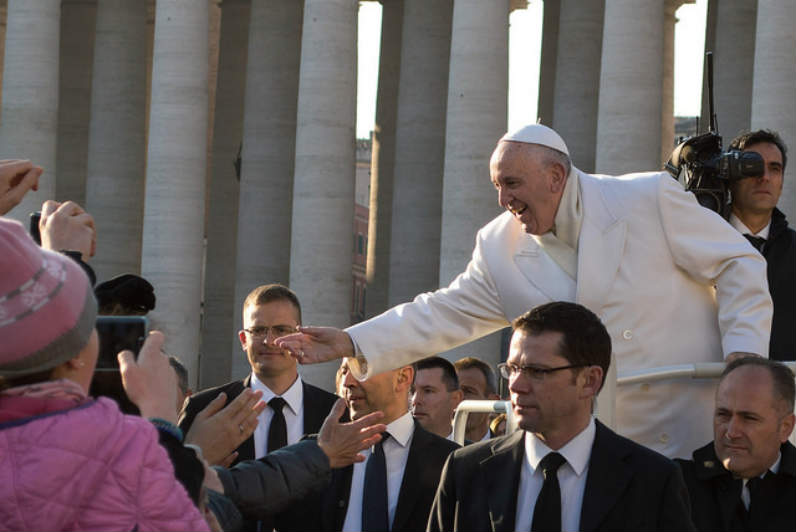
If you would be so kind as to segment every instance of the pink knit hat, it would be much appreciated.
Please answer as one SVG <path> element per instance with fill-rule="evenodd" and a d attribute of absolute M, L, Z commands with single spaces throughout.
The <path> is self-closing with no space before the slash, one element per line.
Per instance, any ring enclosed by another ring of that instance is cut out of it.
<path fill-rule="evenodd" d="M 34 242 L 19 222 L 0 218 L 0 377 L 16 377 L 51 369 L 76 356 L 87 343 L 95 325 L 97 306 L 88 278 L 79 265 L 69 257 L 41 249 Z"/>

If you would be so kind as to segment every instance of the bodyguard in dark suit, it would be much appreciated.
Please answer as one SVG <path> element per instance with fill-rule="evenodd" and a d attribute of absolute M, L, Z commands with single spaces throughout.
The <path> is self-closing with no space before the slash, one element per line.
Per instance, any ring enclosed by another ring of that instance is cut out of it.
<path fill-rule="evenodd" d="M 343 359 L 341 381 L 351 418 L 356 420 L 373 411 L 380 410 L 386 414 L 382 422 L 388 425 L 381 443 L 375 446 L 365 462 L 342 469 L 333 471 L 331 483 L 321 492 L 277 518 L 277 529 L 281 531 L 313 530 L 354 532 L 359 531 L 379 532 L 389 530 L 393 532 L 423 530 L 426 526 L 443 465 L 448 456 L 458 445 L 423 429 L 408 412 L 408 392 L 413 379 L 413 368 L 409 366 L 374 376 L 364 382 L 357 381 L 348 371 L 348 361 Z"/>
<path fill-rule="evenodd" d="M 475 444 L 456 451 L 446 462 L 428 526 L 429 531 L 502 531 L 693 530 L 687 494 L 679 468 L 665 457 L 616 434 L 592 417 L 592 407 L 610 363 L 611 340 L 599 318 L 586 308 L 573 303 L 556 302 L 539 306 L 515 320 L 508 361 L 499 366 L 502 375 L 508 379 L 513 410 L 521 430 L 489 441 Z"/>
<path fill-rule="evenodd" d="M 787 367 L 777 362 L 755 357 L 735 360 L 727 366 L 717 389 L 714 419 L 714 441 L 693 452 L 693 460 L 679 460 L 690 495 L 693 520 L 700 531 L 796 531 L 796 448 L 787 441 L 794 427 L 794 375 Z"/>
<path fill-rule="evenodd" d="M 268 405 L 258 418 L 258 425 L 253 434 L 236 449 L 238 454 L 232 465 L 244 460 L 259 458 L 285 445 L 296 443 L 304 434 L 317 432 L 337 399 L 335 395 L 303 382 L 298 374 L 296 359 L 274 345 L 276 338 L 292 333 L 301 322 L 300 304 L 295 294 L 288 288 L 277 284 L 259 286 L 247 296 L 243 306 L 243 328 L 239 333 L 240 342 L 253 371 L 243 380 L 232 382 L 194 394 L 186 403 L 180 416 L 179 425 L 186 434 L 197 414 L 223 391 L 230 402 L 246 388 L 262 391 L 262 398 Z"/>

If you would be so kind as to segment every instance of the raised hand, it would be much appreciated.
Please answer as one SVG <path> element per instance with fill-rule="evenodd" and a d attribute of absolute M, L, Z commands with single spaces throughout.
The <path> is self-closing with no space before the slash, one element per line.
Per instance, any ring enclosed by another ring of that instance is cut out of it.
<path fill-rule="evenodd" d="M 359 452 L 378 442 L 381 438 L 381 433 L 386 430 L 386 425 L 376 423 L 384 417 L 381 411 L 374 412 L 355 421 L 340 424 L 339 420 L 345 409 L 345 403 L 342 399 L 338 399 L 321 428 L 318 436 L 317 443 L 329 459 L 331 468 L 340 468 L 348 466 L 355 462 L 362 462 L 366 458 Z"/>
<path fill-rule="evenodd" d="M 299 326 L 299 332 L 276 339 L 275 343 L 281 348 L 287 350 L 302 364 L 318 363 L 345 357 L 350 357 L 354 355 L 354 345 L 349 335 L 343 330 L 331 327 L 309 327 Z"/>
<path fill-rule="evenodd" d="M 0 160 L 0 215 L 4 215 L 20 203 L 25 194 L 30 190 L 38 190 L 38 180 L 44 170 L 40 167 L 34 165 L 28 160 L 14 159 L 12 160 Z"/>
<path fill-rule="evenodd" d="M 96 246 L 96 233 L 93 217 L 75 202 L 69 201 L 62 203 L 47 199 L 42 205 L 41 218 L 39 225 L 41 236 L 42 247 L 56 252 L 64 250 L 80 252 L 84 261 L 94 255 Z"/>
<path fill-rule="evenodd" d="M 227 396 L 222 392 L 201 411 L 197 414 L 185 438 L 186 443 L 199 446 L 202 450 L 203 457 L 212 465 L 219 465 L 227 467 L 233 462 L 237 455 L 234 450 L 252 435 L 258 423 L 258 417 L 267 405 L 261 400 L 262 392 L 247 388 L 225 407 Z"/>
<path fill-rule="evenodd" d="M 160 351 L 166 337 L 160 332 L 153 330 L 146 339 L 136 360 L 132 351 L 126 350 L 119 353 L 117 357 L 119 361 L 123 386 L 130 400 L 139 408 L 142 417 L 151 418 L 160 418 L 176 425 L 177 413 L 175 407 L 177 395 L 177 377 L 166 356 Z"/>

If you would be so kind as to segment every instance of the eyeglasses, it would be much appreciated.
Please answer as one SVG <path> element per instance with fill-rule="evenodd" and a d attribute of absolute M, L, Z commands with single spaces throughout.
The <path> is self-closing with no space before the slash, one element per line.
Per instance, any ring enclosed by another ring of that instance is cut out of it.
<path fill-rule="evenodd" d="M 270 332 L 273 338 L 279 338 L 296 332 L 296 327 L 293 327 L 285 325 L 277 325 L 272 327 L 262 326 L 253 327 L 248 329 L 243 329 L 255 339 L 262 339 L 267 337 Z"/>
<path fill-rule="evenodd" d="M 521 373 L 534 380 L 543 381 L 547 375 L 558 371 L 575 368 L 586 367 L 588 364 L 581 364 L 569 365 L 551 368 L 546 368 L 532 365 L 524 366 L 520 366 L 509 363 L 499 363 L 498 368 L 501 376 L 506 379 L 516 378 Z"/>

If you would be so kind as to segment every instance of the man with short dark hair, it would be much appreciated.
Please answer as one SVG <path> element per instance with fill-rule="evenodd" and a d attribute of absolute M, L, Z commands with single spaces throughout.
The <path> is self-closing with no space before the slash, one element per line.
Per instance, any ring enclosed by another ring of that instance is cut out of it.
<path fill-rule="evenodd" d="M 336 396 L 302 381 L 298 373 L 296 360 L 274 343 L 277 338 L 295 331 L 301 320 L 301 307 L 296 294 L 287 287 L 277 284 L 258 286 L 246 298 L 243 305 L 243 329 L 238 332 L 242 349 L 246 353 L 252 372 L 245 379 L 232 382 L 194 394 L 185 405 L 179 424 L 183 431 L 187 432 L 197 414 L 223 391 L 227 396 L 227 400 L 231 401 L 247 388 L 263 392 L 262 400 L 269 405 L 258 417 L 258 424 L 253 434 L 239 446 L 234 464 L 244 460 L 259 458 L 283 446 L 298 442 L 304 434 L 317 433 L 336 400 Z"/>
<path fill-rule="evenodd" d="M 513 411 L 522 430 L 457 450 L 448 460 L 443 471 L 428 527 L 430 531 L 499 530 L 534 531 L 599 530 L 692 530 L 687 493 L 679 468 L 664 456 L 616 434 L 593 418 L 594 401 L 601 388 L 611 360 L 611 340 L 605 327 L 596 315 L 581 305 L 567 302 L 554 302 L 537 307 L 515 320 L 508 361 L 500 366 L 501 374 L 508 378 Z"/>
<path fill-rule="evenodd" d="M 773 302 L 773 317 L 769 353 L 769 358 L 777 360 L 796 360 L 796 267 L 796 231 L 790 228 L 784 214 L 776 207 L 782 191 L 787 158 L 786 144 L 776 132 L 768 130 L 758 130 L 745 133 L 732 140 L 729 148 L 760 154 L 764 162 L 764 171 L 761 176 L 741 179 L 730 183 L 732 208 L 729 220 L 732 225 L 748 239 L 767 261 L 768 286 Z"/>
<path fill-rule="evenodd" d="M 794 375 L 786 366 L 778 362 L 754 357 L 746 357 L 731 362 L 723 373 L 716 393 L 714 420 L 714 441 L 693 452 L 693 460 L 677 460 L 682 468 L 690 496 L 693 520 L 700 531 L 729 531 L 796 530 L 796 448 L 787 440 L 794 427 Z"/>
<path fill-rule="evenodd" d="M 452 421 L 457 407 L 463 398 L 455 368 L 452 363 L 441 357 L 429 357 L 414 363 L 414 378 L 411 397 L 412 413 L 415 419 L 427 430 L 442 437 L 453 440 Z"/>
<path fill-rule="evenodd" d="M 354 421 L 377 410 L 384 412 L 383 422 L 387 427 L 381 443 L 375 446 L 365 462 L 332 472 L 332 481 L 320 494 L 307 498 L 300 504 L 292 508 L 277 520 L 277 529 L 281 531 L 321 530 L 331 532 L 343 530 L 347 532 L 366 531 L 415 531 L 425 529 L 443 465 L 448 455 L 460 446 L 424 429 L 409 413 L 407 397 L 415 373 L 411 365 L 375 375 L 364 381 L 356 380 L 350 372 L 347 359 L 343 359 L 340 369 L 341 389 L 348 406 L 350 416 Z"/>
<path fill-rule="evenodd" d="M 454 364 L 464 400 L 498 400 L 497 388 L 495 372 L 489 364 L 475 357 L 468 356 L 457 360 Z M 471 413 L 467 416 L 465 439 L 474 442 L 482 441 L 494 437 L 489 427 L 490 418 L 488 413 Z"/>

